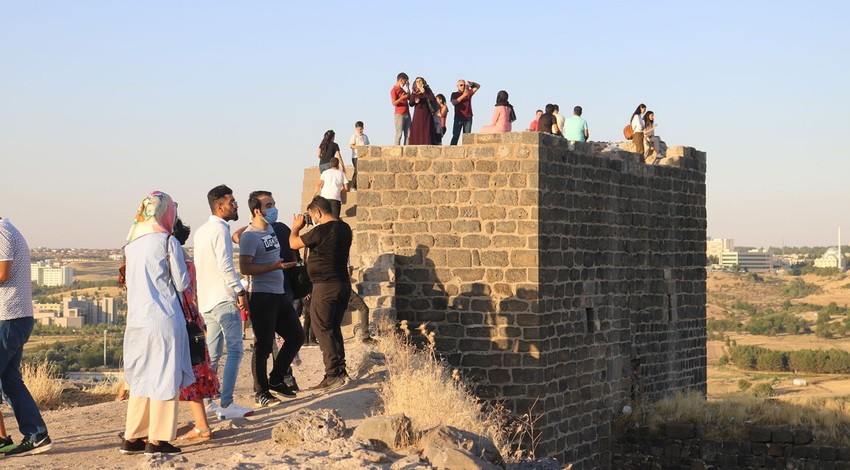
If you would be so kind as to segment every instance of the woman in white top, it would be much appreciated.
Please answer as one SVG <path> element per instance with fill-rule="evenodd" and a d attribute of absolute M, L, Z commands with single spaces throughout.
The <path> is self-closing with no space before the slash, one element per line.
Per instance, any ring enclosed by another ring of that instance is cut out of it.
<path fill-rule="evenodd" d="M 645 151 L 644 142 L 644 132 L 643 115 L 647 109 L 645 104 L 641 103 L 634 112 L 631 117 L 631 125 L 633 133 L 632 140 L 636 148 L 635 152 L 643 155 Z"/>
<path fill-rule="evenodd" d="M 127 300 L 128 313 L 124 339 L 124 368 L 125 378 L 130 387 L 124 439 L 120 451 L 124 454 L 178 454 L 181 450 L 168 443 L 177 437 L 178 394 L 181 387 L 186 387 L 194 382 L 186 324 L 178 293 L 184 291 L 191 283 L 180 243 L 171 235 L 176 221 L 176 205 L 168 195 L 155 190 L 143 200 L 127 237 L 128 243 L 125 247 Z"/>

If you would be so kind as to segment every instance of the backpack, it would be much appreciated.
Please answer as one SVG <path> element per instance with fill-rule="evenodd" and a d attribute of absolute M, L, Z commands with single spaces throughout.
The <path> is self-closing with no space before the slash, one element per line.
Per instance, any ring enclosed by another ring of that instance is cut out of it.
<path fill-rule="evenodd" d="M 627 140 L 631 140 L 633 138 L 634 134 L 631 124 L 629 124 L 624 127 L 623 131 L 624 135 Z"/>

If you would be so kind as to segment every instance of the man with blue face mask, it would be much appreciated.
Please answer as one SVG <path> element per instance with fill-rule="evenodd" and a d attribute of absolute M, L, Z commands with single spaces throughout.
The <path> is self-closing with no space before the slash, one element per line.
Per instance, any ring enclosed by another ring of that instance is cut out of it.
<path fill-rule="evenodd" d="M 275 406 L 281 402 L 269 392 L 274 391 L 285 398 L 295 398 L 297 393 L 284 383 L 284 376 L 304 341 L 303 329 L 290 302 L 286 302 L 284 283 L 284 270 L 294 267 L 296 262 L 286 262 L 280 257 L 281 245 L 271 225 L 277 221 L 278 211 L 271 193 L 267 191 L 255 191 L 250 194 L 248 204 L 253 217 L 251 223 L 239 239 L 240 252 L 239 263 L 241 273 L 248 276 L 248 297 L 249 317 L 252 323 L 255 340 L 252 361 L 252 372 L 256 407 Z M 272 371 L 267 374 L 267 360 L 273 349 L 275 332 L 284 339 L 284 345 L 274 361 Z"/>

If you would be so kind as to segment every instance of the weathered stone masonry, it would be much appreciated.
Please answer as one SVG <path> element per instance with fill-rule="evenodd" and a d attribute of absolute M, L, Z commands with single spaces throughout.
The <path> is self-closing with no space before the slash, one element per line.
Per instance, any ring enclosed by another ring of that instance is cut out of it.
<path fill-rule="evenodd" d="M 360 149 L 355 242 L 362 274 L 361 293 L 377 315 L 386 315 L 414 323 L 427 322 L 436 332 L 437 346 L 451 364 L 458 367 L 477 385 L 476 392 L 486 399 L 505 398 L 514 412 L 536 414 L 541 439 L 536 452 L 576 464 L 576 468 L 611 467 L 612 417 L 622 406 L 638 399 L 656 400 L 675 391 L 691 389 L 705 391 L 705 154 L 690 148 L 670 147 L 666 165 L 646 166 L 635 153 L 600 152 L 602 145 L 593 143 L 569 145 L 563 139 L 533 132 L 485 135 L 465 134 L 463 146 L 364 147 Z"/>

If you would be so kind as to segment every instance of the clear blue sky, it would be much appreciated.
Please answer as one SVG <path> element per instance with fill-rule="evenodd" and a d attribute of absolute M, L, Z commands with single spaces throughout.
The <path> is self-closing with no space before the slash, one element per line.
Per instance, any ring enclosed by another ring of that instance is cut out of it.
<path fill-rule="evenodd" d="M 523 128 L 543 104 L 554 101 L 567 110 L 582 104 L 593 140 L 621 140 L 621 129 L 638 102 L 645 102 L 656 114 L 660 135 L 670 145 L 689 145 L 708 152 L 708 235 L 733 238 L 741 245 L 821 245 L 832 244 L 839 224 L 850 239 L 848 134 L 850 94 L 847 90 L 850 4 L 843 2 L 509 2 L 352 2 L 159 2 L 1 2 L 0 14 L 0 216 L 10 218 L 36 247 L 120 247 L 139 202 L 151 189 L 162 189 L 179 201 L 181 216 L 193 227 L 207 219 L 206 190 L 222 182 L 232 186 L 241 205 L 240 222 L 248 220 L 247 195 L 253 189 L 273 190 L 286 222 L 299 205 L 303 168 L 316 163 L 316 149 L 325 130 L 335 129 L 345 148 L 355 120 L 363 120 L 372 143 L 384 146 L 392 142 L 393 120 L 388 94 L 398 72 L 425 76 L 436 92 L 450 93 L 459 77 L 483 84 L 474 101 L 475 130 L 488 121 L 497 90 L 508 90 Z"/>

